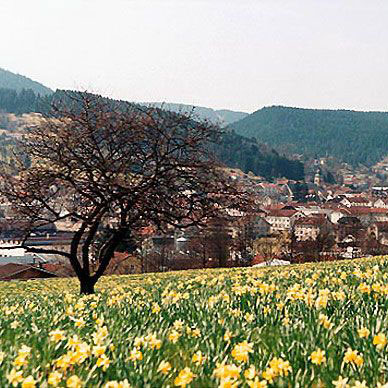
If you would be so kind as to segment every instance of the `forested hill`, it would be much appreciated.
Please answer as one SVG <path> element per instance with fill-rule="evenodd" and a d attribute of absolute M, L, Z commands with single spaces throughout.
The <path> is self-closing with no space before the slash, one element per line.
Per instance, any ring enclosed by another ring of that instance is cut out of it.
<path fill-rule="evenodd" d="M 269 180 L 276 178 L 283 177 L 295 180 L 304 180 L 304 164 L 296 160 L 291 160 L 279 154 L 273 149 L 263 144 L 259 144 L 255 139 L 249 139 L 237 134 L 233 131 L 229 131 L 224 134 L 217 152 L 219 159 L 229 167 L 236 167 L 247 173 L 250 171 L 257 175 L 262 176 Z"/>
<path fill-rule="evenodd" d="M 362 112 L 343 110 L 324 110 L 306 109 L 275 106 L 261 109 L 229 126 L 237 133 L 247 137 L 254 137 L 259 141 L 274 147 L 279 150 L 293 153 L 302 154 L 307 157 L 326 156 L 332 156 L 341 161 L 346 162 L 355 166 L 361 163 L 370 166 L 374 164 L 388 154 L 388 112 Z"/>
<path fill-rule="evenodd" d="M 36 94 L 43 96 L 53 93 L 53 91 L 40 83 L 32 80 L 24 76 L 17 74 L 11 72 L 0 68 L 0 88 L 8 89 L 13 90 L 17 92 L 20 92 L 24 90 L 32 90 Z"/>
<path fill-rule="evenodd" d="M 246 173 L 250 171 L 257 175 L 263 176 L 270 180 L 279 177 L 284 177 L 301 181 L 304 177 L 304 166 L 300 162 L 287 159 L 268 147 L 259 144 L 254 140 L 248 139 L 229 130 L 223 137 L 221 142 L 214 151 L 223 163 L 232 168 L 239 168 Z M 47 112 L 51 102 L 57 99 L 61 99 L 65 94 L 73 92 L 57 91 L 49 96 L 43 97 L 36 96 L 31 90 L 25 90 L 19 93 L 6 89 L 0 89 L 0 111 L 17 114 L 36 112 Z M 0 159 L 4 160 L 10 158 L 6 150 L 10 148 L 8 143 L 14 144 L 13 140 L 4 134 L 0 141 Z M 10 130 L 15 125 L 15 119 L 9 120 L 6 114 L 0 115 L 0 129 Z"/>
<path fill-rule="evenodd" d="M 53 91 L 40 83 L 32 80 L 26 77 L 0 68 L 0 89 L 6 89 L 8 94 L 8 109 L 12 109 L 14 113 L 23 113 L 30 112 L 36 102 L 31 92 L 36 95 L 45 96 L 52 95 Z M 162 107 L 167 110 L 186 113 L 192 111 L 201 119 L 207 119 L 225 126 L 246 117 L 249 113 L 227 110 L 215 110 L 211 108 L 188 105 L 184 104 L 166 103 L 144 103 L 144 105 L 151 105 L 157 107 Z M 19 100 L 15 105 L 15 100 Z"/>

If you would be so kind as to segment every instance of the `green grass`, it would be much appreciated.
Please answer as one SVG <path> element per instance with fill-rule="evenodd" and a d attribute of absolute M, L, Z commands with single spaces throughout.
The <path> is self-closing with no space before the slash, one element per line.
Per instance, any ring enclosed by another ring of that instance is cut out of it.
<path fill-rule="evenodd" d="M 288 267 L 264 269 L 234 269 L 191 271 L 144 275 L 104 277 L 98 284 L 96 296 L 78 296 L 78 283 L 73 279 L 0 283 L 0 351 L 4 353 L 0 368 L 0 387 L 12 386 L 8 377 L 12 370 L 14 374 L 21 370 L 18 386 L 34 387 L 24 380 L 30 375 L 38 387 L 48 387 L 48 377 L 54 370 L 61 374 L 58 386 L 120 387 L 119 382 L 127 380 L 132 387 L 171 387 L 192 380 L 189 387 L 256 386 L 287 387 L 334 387 L 333 381 L 342 376 L 350 387 L 363 380 L 369 388 L 388 382 L 388 344 L 379 349 L 372 342 L 377 334 L 382 333 L 388 336 L 388 259 L 383 257 L 326 264 L 310 264 Z M 273 379 L 264 380 L 274 357 L 290 362 L 288 371 L 272 369 Z M 357 350 L 363 361 L 360 365 L 343 362 L 347 349 Z M 238 366 L 238 377 L 227 379 L 228 371 L 213 373 L 222 364 Z M 324 350 L 326 361 L 318 365 L 312 363 L 310 355 L 318 349 Z M 237 355 L 232 352 L 236 345 L 245 341 L 250 344 L 252 351 Z M 63 329 L 63 339 L 56 342 L 51 339 L 50 332 Z M 166 375 L 157 370 L 162 361 L 170 363 L 171 369 Z M 253 365 L 257 380 L 246 378 L 243 373 Z M 195 376 L 175 379 L 186 366 Z M 192 358 L 199 350 L 205 359 L 201 364 L 194 363 Z M 23 344 L 31 348 L 30 353 L 16 359 Z M 364 327 L 371 332 L 367 338 L 361 338 L 357 330 Z M 102 357 L 92 353 L 96 345 L 105 347 Z M 97 365 L 98 358 L 111 361 L 106 369 Z M 141 360 L 134 361 L 130 355 L 136 350 L 141 353 Z M 70 346 L 69 339 L 78 335 L 77 345 Z M 79 386 L 75 379 L 68 381 L 71 376 L 77 376 L 81 382 Z M 178 337 L 176 342 L 171 341 L 171 332 Z"/>

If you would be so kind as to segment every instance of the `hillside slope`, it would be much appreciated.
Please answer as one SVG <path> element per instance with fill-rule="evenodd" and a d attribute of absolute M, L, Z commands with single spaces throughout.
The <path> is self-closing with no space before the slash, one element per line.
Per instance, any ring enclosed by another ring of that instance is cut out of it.
<path fill-rule="evenodd" d="M 291 160 L 281 155 L 273 149 L 263 144 L 258 143 L 255 139 L 249 139 L 243 136 L 237 134 L 232 131 L 224 134 L 216 153 L 221 161 L 229 167 L 241 169 L 244 173 L 252 172 L 269 180 L 282 177 L 295 180 L 304 180 L 304 164 L 296 160 Z"/>
<path fill-rule="evenodd" d="M 97 283 L 98 294 L 92 296 L 80 295 L 76 277 L 48 279 L 1 281 L 0 286 L 1 307 L 0 324 L 1 351 L 6 355 L 0 369 L 0 387 L 12 387 L 10 376 L 20 377 L 24 387 L 49 387 L 57 379 L 62 387 L 138 387 L 164 388 L 169 387 L 249 387 L 386 387 L 388 383 L 387 364 L 387 296 L 388 258 L 384 257 L 259 268 L 221 268 L 141 274 L 140 258 L 132 256 L 125 262 L 133 264 L 136 275 L 103 276 Z M 193 254 L 180 260 L 173 256 L 168 262 L 181 263 L 180 268 L 202 268 L 203 258 Z M 217 265 L 217 255 L 210 262 L 207 252 L 205 256 L 206 267 Z M 16 362 L 28 364 L 24 367 L 15 369 Z M 29 272 L 17 271 L 10 279 Z M 230 260 L 230 265 L 240 262 Z"/>
<path fill-rule="evenodd" d="M 14 90 L 20 93 L 24 89 L 30 89 L 36 94 L 43 96 L 53 93 L 53 91 L 47 87 L 38 82 L 32 80 L 24 76 L 17 74 L 11 72 L 0 68 L 0 88 L 4 88 Z"/>
<path fill-rule="evenodd" d="M 291 179 L 300 180 L 304 178 L 304 167 L 302 163 L 285 158 L 272 149 L 263 145 L 258 144 L 254 139 L 248 139 L 231 131 L 227 131 L 219 144 L 215 147 L 214 152 L 223 163 L 232 168 L 238 168 L 247 173 L 250 171 L 257 175 L 262 176 L 270 180 L 279 177 L 285 177 Z M 33 112 L 47 112 L 51 102 L 57 100 L 61 100 L 66 94 L 73 93 L 70 91 L 58 91 L 47 97 L 38 97 L 30 90 L 28 95 L 5 89 L 0 89 L 0 110 L 18 115 Z M 18 121 L 11 115 L 5 113 L 0 115 L 0 129 L 4 129 L 3 139 L 3 143 L 0 142 L 0 160 L 9 160 L 11 154 L 6 150 L 15 144 L 15 142 L 11 135 L 11 131 L 17 130 L 15 126 Z M 4 147 L 5 141 L 8 147 Z"/>
<path fill-rule="evenodd" d="M 170 111 L 187 113 L 192 112 L 201 119 L 207 119 L 213 122 L 218 123 L 223 126 L 226 126 L 237 121 L 242 119 L 249 114 L 245 112 L 234 111 L 225 109 L 219 110 L 215 110 L 211 108 L 183 104 L 171 103 L 144 103 L 144 105 L 151 106 L 159 107 Z"/>
<path fill-rule="evenodd" d="M 371 166 L 388 154 L 388 112 L 362 112 L 342 110 L 325 110 L 305 109 L 275 106 L 261 109 L 230 126 L 239 134 L 248 137 L 255 137 L 259 142 L 263 142 L 281 151 L 302 154 L 306 157 L 325 156 L 333 156 L 339 160 L 354 165 L 363 164 Z"/>

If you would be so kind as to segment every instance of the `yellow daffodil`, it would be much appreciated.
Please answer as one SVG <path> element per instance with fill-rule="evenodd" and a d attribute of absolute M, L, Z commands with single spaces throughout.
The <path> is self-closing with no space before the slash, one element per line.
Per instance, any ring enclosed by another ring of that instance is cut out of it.
<path fill-rule="evenodd" d="M 14 387 L 15 387 L 20 383 L 23 381 L 23 371 L 14 369 L 13 369 L 8 373 L 7 378 L 8 382 Z"/>
<path fill-rule="evenodd" d="M 251 365 L 248 369 L 244 371 L 244 377 L 248 380 L 253 380 L 255 378 L 256 374 L 256 370 L 254 365 Z"/>
<path fill-rule="evenodd" d="M 103 354 L 98 358 L 96 363 L 97 367 L 100 367 L 104 370 L 102 371 L 106 371 L 110 364 L 110 361 L 108 357 L 104 354 Z"/>
<path fill-rule="evenodd" d="M 190 370 L 191 369 L 187 367 L 185 368 L 179 372 L 178 376 L 174 379 L 174 386 L 185 387 L 192 382 L 191 381 L 197 376 Z"/>
<path fill-rule="evenodd" d="M 36 386 L 36 382 L 33 376 L 29 375 L 29 376 L 25 378 L 22 382 L 21 388 L 35 388 Z"/>
<path fill-rule="evenodd" d="M 344 362 L 347 363 L 353 364 L 359 366 L 361 366 L 362 365 L 364 361 L 362 356 L 358 354 L 358 352 L 357 350 L 353 350 L 350 348 L 349 347 L 345 354 L 344 358 Z"/>
<path fill-rule="evenodd" d="M 311 353 L 310 358 L 311 362 L 316 365 L 318 365 L 322 364 L 326 362 L 325 351 L 322 350 L 318 348 L 317 350 Z"/>
<path fill-rule="evenodd" d="M 379 350 L 383 349 L 387 343 L 387 339 L 385 335 L 386 334 L 380 333 L 373 337 L 373 343 L 376 347 Z"/>
<path fill-rule="evenodd" d="M 60 383 L 62 380 L 62 374 L 57 371 L 54 371 L 49 374 L 47 382 L 48 382 L 48 384 L 54 387 L 57 387 Z"/>
<path fill-rule="evenodd" d="M 249 357 L 249 353 L 253 353 L 253 344 L 246 341 L 244 341 L 234 346 L 231 354 L 233 358 L 237 361 L 243 362 L 247 362 Z"/>
<path fill-rule="evenodd" d="M 226 364 L 228 365 L 222 364 L 218 364 L 216 368 L 213 373 L 217 378 L 222 379 L 238 379 L 240 376 L 241 368 L 233 364 Z"/>
<path fill-rule="evenodd" d="M 348 387 L 348 383 L 347 385 L 349 379 L 347 378 L 342 378 L 342 376 L 339 376 L 337 380 L 333 381 L 332 382 L 335 388 L 346 388 Z"/>
<path fill-rule="evenodd" d="M 369 337 L 370 333 L 369 329 L 368 329 L 364 327 L 363 327 L 359 329 L 358 330 L 358 334 L 360 338 L 365 338 Z"/>
<path fill-rule="evenodd" d="M 141 361 L 143 357 L 142 354 L 142 353 L 138 348 L 134 348 L 130 353 L 129 360 L 134 361 L 132 362 Z"/>
<path fill-rule="evenodd" d="M 170 363 L 166 361 L 163 361 L 159 364 L 158 371 L 159 372 L 166 375 L 170 372 L 172 368 Z"/>
<path fill-rule="evenodd" d="M 199 349 L 192 357 L 192 362 L 196 364 L 198 366 L 203 364 L 206 358 Z"/>
<path fill-rule="evenodd" d="M 81 379 L 76 375 L 74 375 L 70 377 L 66 380 L 66 387 L 69 388 L 80 388 L 82 387 L 82 383 Z"/>
<path fill-rule="evenodd" d="M 56 329 L 58 330 L 54 330 L 49 333 L 50 339 L 51 341 L 55 342 L 59 342 L 65 339 L 65 332 L 62 330 Z"/>

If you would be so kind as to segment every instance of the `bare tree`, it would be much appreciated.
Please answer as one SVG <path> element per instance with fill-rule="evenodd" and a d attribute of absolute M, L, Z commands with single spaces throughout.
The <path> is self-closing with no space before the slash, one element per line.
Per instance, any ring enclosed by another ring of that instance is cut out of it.
<path fill-rule="evenodd" d="M 259 238 L 254 241 L 254 248 L 255 254 L 266 261 L 270 262 L 277 258 L 279 258 L 286 255 L 287 249 L 288 251 L 289 241 L 288 237 L 286 233 L 280 233 L 273 235 Z"/>
<path fill-rule="evenodd" d="M 319 232 L 316 238 L 314 243 L 315 249 L 315 258 L 317 261 L 321 261 L 324 253 L 329 253 L 335 244 L 335 238 L 333 229 L 327 222 L 320 225 Z"/>
<path fill-rule="evenodd" d="M 228 221 L 228 217 L 220 217 L 207 220 L 206 226 L 196 228 L 191 231 L 191 235 L 187 244 L 188 253 L 191 257 L 195 257 L 201 264 L 202 269 L 210 265 L 220 267 L 224 267 L 228 266 L 229 262 L 232 244 L 232 239 L 230 225 Z"/>
<path fill-rule="evenodd" d="M 133 105 L 121 103 L 117 105 L 110 101 L 84 93 L 71 94 L 71 104 L 65 108 L 60 104 L 49 117 L 42 118 L 41 122 L 28 130 L 20 145 L 21 157 L 28 155 L 31 161 L 29 167 L 19 161 L 17 177 L 3 172 L 0 193 L 11 202 L 18 217 L 29 221 L 29 227 L 25 229 L 23 247 L 30 252 L 62 255 L 68 259 L 80 282 L 81 293 L 93 293 L 95 284 L 104 273 L 122 239 L 140 228 L 151 225 L 161 230 L 170 225 L 176 228 L 185 228 L 200 224 L 228 208 L 239 208 L 245 204 L 245 195 L 234 183 L 226 178 L 224 169 L 211 159 L 210 146 L 221 133 L 219 127 L 205 121 L 195 121 L 191 115 L 173 113 L 151 108 L 140 108 Z M 28 246 L 27 240 L 34 226 L 66 219 L 77 221 L 79 225 L 72 240 L 70 252 L 53 249 L 44 249 Z"/>
<path fill-rule="evenodd" d="M 213 218 L 210 223 L 207 227 L 207 234 L 206 236 L 208 240 L 207 246 L 209 254 L 211 258 L 216 260 L 217 266 L 221 268 L 227 266 L 230 258 L 230 252 L 232 244 L 232 238 L 230 228 L 228 221 L 226 217 L 220 217 L 218 218 Z"/>
<path fill-rule="evenodd" d="M 197 227 L 194 231 L 188 242 L 187 247 L 190 256 L 201 262 L 202 268 L 206 268 L 210 257 L 209 255 L 211 250 L 210 247 L 211 243 L 209 239 L 209 231 L 207 227 L 201 228 Z"/>
<path fill-rule="evenodd" d="M 247 266 L 251 264 L 253 258 L 254 246 L 254 242 L 256 238 L 253 223 L 256 216 L 252 213 L 248 213 L 242 217 L 237 218 L 234 222 L 233 225 L 236 231 L 233 241 L 233 250 L 239 257 L 238 261 L 238 265 L 243 266 Z"/>

